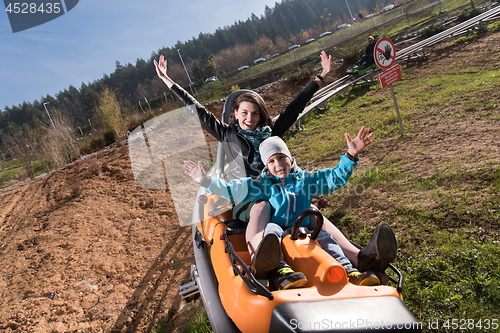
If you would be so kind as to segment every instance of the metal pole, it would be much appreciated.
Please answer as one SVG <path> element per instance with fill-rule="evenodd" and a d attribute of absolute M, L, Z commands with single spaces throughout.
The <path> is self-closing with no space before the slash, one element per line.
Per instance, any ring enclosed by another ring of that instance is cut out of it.
<path fill-rule="evenodd" d="M 294 54 L 294 49 L 292 49 L 292 55 L 300 71 L 300 69 L 301 69 L 299 64 Z"/>
<path fill-rule="evenodd" d="M 353 17 L 348 4 L 347 0 L 345 0 L 347 6 L 351 19 L 353 23 L 354 26 L 355 23 Z"/>
<path fill-rule="evenodd" d="M 404 13 L 406 17 L 409 29 L 411 26 L 409 16 L 407 11 L 407 7 L 406 0 L 404 0 L 404 5 L 405 13 Z"/>
<path fill-rule="evenodd" d="M 50 103 L 49 102 L 45 102 L 44 104 L 43 102 L 43 105 L 48 116 L 51 123 L 53 127 L 55 127 L 50 115 L 47 109 L 46 104 Z"/>
<path fill-rule="evenodd" d="M 402 120 L 400 115 L 398 106 L 396 98 L 393 87 L 392 83 L 390 86 L 391 90 L 391 92 L 395 106 L 396 111 L 398 119 L 398 120 L 400 127 L 400 131 L 402 135 L 404 131 L 402 124 Z"/>
<path fill-rule="evenodd" d="M 446 10 L 445 9 L 443 5 L 442 0 L 439 0 L 440 6 L 440 13 L 442 13 Z"/>
<path fill-rule="evenodd" d="M 180 49 L 177 50 L 183 66 L 187 75 L 189 81 L 189 85 L 192 93 L 194 96 L 194 94 L 192 86 L 192 82 L 189 75 L 185 65 L 183 61 L 183 59 L 180 53 Z"/>
<path fill-rule="evenodd" d="M 274 83 L 276 80 L 275 76 L 272 70 L 271 69 L 268 61 L 266 61 L 267 65 L 269 71 L 271 71 L 273 78 L 274 82 L 273 80 Z M 269 61 L 271 60 L 270 58 Z"/>

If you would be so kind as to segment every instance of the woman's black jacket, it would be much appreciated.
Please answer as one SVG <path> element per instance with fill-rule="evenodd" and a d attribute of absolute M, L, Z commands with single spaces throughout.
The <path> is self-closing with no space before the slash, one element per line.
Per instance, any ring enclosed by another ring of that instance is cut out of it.
<path fill-rule="evenodd" d="M 254 169 L 251 165 L 253 158 L 253 153 L 250 142 L 243 136 L 238 133 L 235 123 L 226 124 L 219 120 L 180 86 L 175 83 L 171 88 L 171 92 L 175 94 L 182 102 L 186 106 L 194 106 L 187 109 L 195 116 L 198 117 L 201 127 L 223 144 L 223 148 L 226 154 L 227 160 L 230 166 L 231 178 L 256 177 L 260 176 L 261 170 Z M 279 116 L 272 128 L 271 136 L 282 136 L 295 122 L 297 118 L 319 88 L 318 84 L 313 80 L 287 107 Z"/>

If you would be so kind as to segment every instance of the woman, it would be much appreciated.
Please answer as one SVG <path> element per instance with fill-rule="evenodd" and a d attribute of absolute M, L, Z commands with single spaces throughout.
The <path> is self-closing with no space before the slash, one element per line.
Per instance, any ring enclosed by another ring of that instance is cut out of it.
<path fill-rule="evenodd" d="M 321 54 L 322 71 L 287 107 L 279 116 L 273 125 L 268 112 L 266 104 L 254 94 L 243 94 L 237 99 L 234 110 L 234 116 L 235 122 L 228 125 L 220 121 L 182 88 L 171 80 L 166 74 L 166 61 L 162 54 L 158 62 L 154 61 L 155 66 L 158 76 L 179 99 L 186 105 L 194 105 L 197 115 L 203 129 L 209 133 L 220 142 L 229 143 L 225 147 L 225 151 L 230 161 L 234 161 L 238 158 L 242 158 L 245 170 L 245 174 L 238 177 L 258 177 L 264 167 L 258 155 L 258 147 L 260 143 L 270 136 L 282 136 L 296 122 L 297 118 L 311 99 L 315 92 L 319 90 L 319 84 L 330 71 L 331 67 L 331 58 L 323 50 Z"/>
<path fill-rule="evenodd" d="M 226 155 L 231 166 L 234 178 L 249 177 L 255 178 L 259 176 L 264 165 L 260 159 L 259 148 L 260 143 L 272 136 L 282 136 L 292 126 L 313 96 L 315 92 L 319 90 L 319 85 L 330 71 L 331 67 L 331 56 L 327 56 L 323 50 L 321 56 L 322 71 L 287 107 L 279 116 L 271 128 L 271 120 L 264 101 L 253 94 L 244 94 L 237 99 L 234 110 L 235 123 L 225 124 L 219 120 L 183 89 L 168 77 L 166 69 L 167 63 L 162 54 L 158 61 L 154 61 L 155 66 L 158 76 L 177 97 L 187 106 L 194 106 L 194 108 L 188 108 L 191 112 L 195 112 L 203 128 L 223 144 Z M 271 207 L 267 201 L 253 203 L 233 207 L 233 217 L 248 221 L 246 233 L 247 245 L 253 265 L 257 250 L 263 239 L 264 229 L 271 216 Z M 354 265 L 358 265 L 358 256 L 359 250 L 330 222 L 325 219 L 324 230 L 332 235 L 342 248 L 345 254 Z M 235 170 L 238 160 L 243 161 L 244 172 Z M 263 255 L 258 256 L 264 258 L 266 251 L 262 251 Z"/>

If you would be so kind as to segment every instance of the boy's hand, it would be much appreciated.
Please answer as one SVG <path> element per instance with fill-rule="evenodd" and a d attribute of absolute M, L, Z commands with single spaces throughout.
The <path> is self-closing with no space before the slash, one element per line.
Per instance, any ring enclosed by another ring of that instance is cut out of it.
<path fill-rule="evenodd" d="M 198 184 L 202 181 L 205 175 L 205 173 L 200 160 L 197 164 L 191 161 L 184 161 L 184 166 L 186 169 L 185 173 L 195 180 Z"/>
<path fill-rule="evenodd" d="M 365 128 L 366 127 L 362 126 L 357 136 L 353 141 L 350 137 L 346 132 L 345 135 L 347 141 L 348 149 L 348 153 L 352 156 L 356 156 L 360 151 L 373 142 L 371 139 L 374 133 L 370 133 L 370 128 L 365 129 Z"/>

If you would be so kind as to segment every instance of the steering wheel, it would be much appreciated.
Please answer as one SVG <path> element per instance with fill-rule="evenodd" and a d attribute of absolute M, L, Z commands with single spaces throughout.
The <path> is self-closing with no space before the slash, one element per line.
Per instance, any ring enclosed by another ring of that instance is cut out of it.
<path fill-rule="evenodd" d="M 313 208 L 309 208 L 300 213 L 293 225 L 291 235 L 291 239 L 293 240 L 297 240 L 298 238 L 298 234 L 300 226 L 303 220 L 307 217 L 311 215 L 315 215 L 317 218 L 317 225 L 314 231 L 310 237 L 311 239 L 315 240 L 319 234 L 323 225 L 323 216 L 317 209 Z"/>

